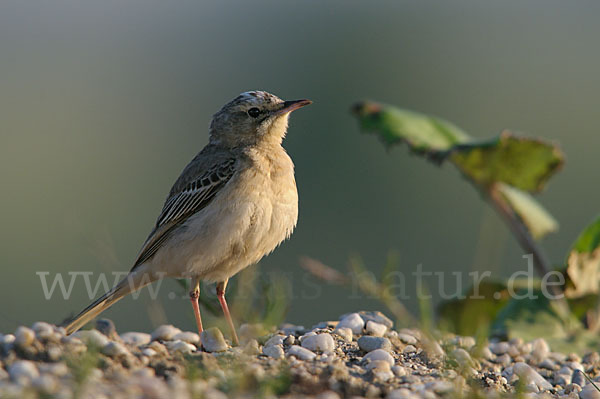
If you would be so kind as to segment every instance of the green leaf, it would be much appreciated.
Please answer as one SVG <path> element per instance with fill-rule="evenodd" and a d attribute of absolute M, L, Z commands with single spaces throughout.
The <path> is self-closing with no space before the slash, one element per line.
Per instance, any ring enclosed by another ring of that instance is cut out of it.
<path fill-rule="evenodd" d="M 461 171 L 473 181 L 481 186 L 488 187 L 498 182 L 507 184 L 528 192 L 537 192 L 541 190 L 547 181 L 562 165 L 565 157 L 555 144 L 540 139 L 521 137 L 505 130 L 499 137 L 487 142 L 479 143 L 469 143 L 455 146 L 451 151 L 450 158 Z"/>
<path fill-rule="evenodd" d="M 542 337 L 547 341 L 553 351 L 558 351 L 566 353 L 571 352 L 582 354 L 600 345 L 600 336 L 584 328 L 574 315 L 570 315 L 569 319 L 565 320 L 558 315 L 550 302 L 539 290 L 532 293 L 538 297 L 534 299 L 522 299 L 512 298 L 500 312 L 493 326 L 493 333 L 509 339 L 520 338 L 527 341 Z"/>
<path fill-rule="evenodd" d="M 534 238 L 539 239 L 551 232 L 558 230 L 558 223 L 554 217 L 550 214 L 529 194 L 511 186 L 499 183 L 497 188 L 515 212 L 527 227 Z"/>
<path fill-rule="evenodd" d="M 449 150 L 456 144 L 468 141 L 470 136 L 453 124 L 445 120 L 411 111 L 369 101 L 365 101 L 357 104 L 353 107 L 353 111 L 357 116 L 362 130 L 370 132 L 376 132 L 387 147 L 397 143 L 406 142 L 412 150 L 419 152 L 436 152 Z"/>
<path fill-rule="evenodd" d="M 594 221 L 584 229 L 575 242 L 571 249 L 580 253 L 590 253 L 600 247 L 600 216 L 598 216 L 595 221 Z"/>

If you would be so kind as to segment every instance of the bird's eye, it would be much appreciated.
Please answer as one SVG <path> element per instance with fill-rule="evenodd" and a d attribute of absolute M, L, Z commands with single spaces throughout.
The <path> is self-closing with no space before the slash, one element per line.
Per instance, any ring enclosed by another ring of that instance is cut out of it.
<path fill-rule="evenodd" d="M 254 108 L 250 108 L 247 112 L 249 116 L 253 118 L 257 118 L 260 114 L 260 110 L 258 108 L 252 107 Z"/>

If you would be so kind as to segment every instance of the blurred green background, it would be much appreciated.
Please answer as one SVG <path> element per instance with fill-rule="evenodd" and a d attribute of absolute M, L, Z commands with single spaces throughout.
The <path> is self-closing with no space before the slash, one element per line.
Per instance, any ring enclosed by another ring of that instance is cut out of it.
<path fill-rule="evenodd" d="M 207 141 L 207 127 L 212 114 L 241 91 L 261 88 L 287 99 L 310 98 L 315 104 L 294 114 L 285 144 L 296 164 L 300 203 L 299 225 L 292 239 L 262 261 L 259 270 L 267 275 L 282 273 L 293 281 L 288 321 L 310 325 L 355 310 L 382 306 L 345 288 L 322 285 L 300 269 L 298 258 L 307 254 L 345 272 L 350 253 L 360 254 L 370 269 L 378 274 L 390 250 L 398 251 L 401 268 L 408 275 L 421 263 L 425 271 L 491 270 L 499 278 L 526 267 L 521 251 L 502 223 L 451 166 L 440 169 L 397 148 L 387 153 L 375 138 L 360 134 L 348 107 L 356 100 L 368 98 L 444 117 L 477 137 L 491 137 L 505 127 L 559 141 L 568 157 L 566 167 L 538 199 L 560 221 L 561 230 L 543 241 L 550 258 L 560 264 L 577 233 L 598 213 L 600 193 L 597 183 L 599 135 L 597 124 L 600 59 L 600 3 L 592 1 L 347 1 L 176 1 L 28 2 L 0 1 L 0 180 L 2 184 L 0 246 L 0 332 L 39 320 L 58 322 L 89 303 L 82 278 L 76 281 L 69 301 L 58 295 L 46 302 L 37 272 L 64 273 L 71 271 L 107 272 L 128 269 L 153 224 L 172 182 Z M 105 313 L 122 330 L 152 328 L 145 305 L 127 298 Z M 190 330 L 195 326 L 186 298 L 169 299 L 168 292 L 182 292 L 172 280 L 162 285 L 159 297 L 168 321 Z M 430 289 L 436 297 L 437 280 L 430 280 Z M 415 310 L 414 298 L 405 303 Z M 457 284 L 451 277 L 447 291 Z M 407 283 L 409 296 L 415 283 Z"/>

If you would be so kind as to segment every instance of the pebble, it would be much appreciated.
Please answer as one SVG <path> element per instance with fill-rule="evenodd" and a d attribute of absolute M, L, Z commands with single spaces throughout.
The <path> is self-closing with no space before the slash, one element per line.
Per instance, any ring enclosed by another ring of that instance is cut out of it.
<path fill-rule="evenodd" d="M 100 348 L 104 347 L 109 341 L 108 337 L 107 337 L 98 331 L 94 329 L 95 330 L 80 330 L 74 333 L 72 337 L 80 339 L 84 343 L 89 346 L 94 346 Z"/>
<path fill-rule="evenodd" d="M 526 384 L 533 383 L 540 389 L 544 390 L 548 390 L 552 389 L 552 385 L 547 381 L 537 372 L 527 364 L 520 362 L 513 366 L 514 373 L 520 378 L 525 380 Z"/>
<path fill-rule="evenodd" d="M 263 352 L 265 355 L 275 359 L 280 359 L 284 357 L 284 351 L 282 346 L 280 345 L 270 345 L 268 346 L 264 346 L 263 348 Z"/>
<path fill-rule="evenodd" d="M 328 390 L 330 391 L 325 391 L 319 394 L 314 398 L 316 399 L 340 399 L 340 395 L 334 391 Z"/>
<path fill-rule="evenodd" d="M 316 356 L 317 355 L 313 352 L 307 349 L 297 345 L 292 345 L 288 351 L 288 355 L 292 355 L 296 357 L 301 360 L 309 361 L 313 360 Z"/>
<path fill-rule="evenodd" d="M 39 377 L 39 372 L 34 362 L 27 360 L 20 360 L 15 362 L 9 366 L 8 371 L 11 379 L 16 383 L 20 385 L 27 385 L 35 378 Z"/>
<path fill-rule="evenodd" d="M 161 340 L 165 341 L 170 340 L 177 334 L 181 332 L 181 330 L 177 328 L 172 325 L 161 325 L 152 332 L 151 337 L 152 340 Z"/>
<path fill-rule="evenodd" d="M 363 320 L 365 324 L 369 321 L 375 322 L 379 324 L 382 324 L 391 329 L 393 326 L 393 321 L 386 316 L 382 313 L 378 311 L 361 311 L 357 313 Z"/>
<path fill-rule="evenodd" d="M 154 349 L 150 348 L 146 348 L 142 350 L 142 354 L 145 356 L 152 357 L 157 355 L 157 353 Z"/>
<path fill-rule="evenodd" d="M 539 338 L 531 342 L 532 346 L 532 355 L 539 361 L 540 361 L 546 358 L 550 352 L 550 349 L 546 341 L 542 338 Z"/>
<path fill-rule="evenodd" d="M 244 347 L 243 352 L 244 353 L 248 355 L 256 355 L 260 354 L 260 351 L 258 341 L 255 339 L 250 339 L 246 344 Z"/>
<path fill-rule="evenodd" d="M 32 380 L 31 383 L 32 387 L 37 390 L 46 395 L 55 393 L 59 388 L 59 384 L 57 380 L 54 376 L 50 375 L 40 375 Z"/>
<path fill-rule="evenodd" d="M 46 340 L 53 336 L 55 331 L 52 325 L 46 322 L 38 321 L 39 322 L 35 322 L 32 326 L 32 329 L 35 333 L 37 339 L 40 340 Z"/>
<path fill-rule="evenodd" d="M 202 346 L 209 352 L 219 352 L 227 350 L 228 346 L 221 332 L 218 328 L 214 327 L 203 331 L 201 336 Z"/>
<path fill-rule="evenodd" d="M 417 343 L 417 338 L 411 335 L 404 333 L 400 333 L 399 332 L 398 337 L 403 343 L 412 345 L 416 345 Z"/>
<path fill-rule="evenodd" d="M 390 341 L 388 338 L 380 337 L 367 336 L 363 336 L 358 339 L 358 345 L 361 350 L 365 352 L 370 352 L 377 349 L 383 349 L 391 352 L 392 346 Z"/>
<path fill-rule="evenodd" d="M 419 399 L 419 396 L 408 389 L 404 388 L 399 388 L 401 389 L 397 389 L 390 391 L 386 397 L 386 399 Z"/>
<path fill-rule="evenodd" d="M 264 346 L 283 345 L 284 341 L 286 337 L 282 335 L 274 335 L 265 342 Z"/>
<path fill-rule="evenodd" d="M 580 399 L 600 399 L 600 391 L 599 391 L 591 384 L 589 384 L 585 386 L 579 394 Z"/>
<path fill-rule="evenodd" d="M 540 362 L 538 366 L 541 368 L 544 368 L 550 370 L 554 370 L 558 367 L 554 361 L 550 359 L 547 358 Z"/>
<path fill-rule="evenodd" d="M 320 334 L 308 337 L 302 340 L 301 346 L 314 352 L 332 352 L 335 348 L 335 344 L 333 338 L 330 334 L 326 333 Z"/>
<path fill-rule="evenodd" d="M 113 357 L 123 357 L 129 355 L 130 355 L 130 353 L 125 346 L 117 342 L 112 341 L 107 343 L 103 348 L 102 346 L 102 353 L 108 356 Z"/>
<path fill-rule="evenodd" d="M 366 333 L 373 336 L 379 337 L 383 337 L 385 334 L 387 330 L 387 326 L 384 325 L 370 320 L 366 322 Z"/>
<path fill-rule="evenodd" d="M 494 362 L 503 366 L 507 366 L 511 364 L 512 360 L 508 353 L 506 353 L 500 356 L 497 356 Z"/>
<path fill-rule="evenodd" d="M 126 344 L 134 346 L 141 346 L 150 343 L 152 339 L 150 334 L 139 332 L 127 332 L 120 335 L 121 340 Z"/>
<path fill-rule="evenodd" d="M 200 343 L 200 335 L 194 332 L 181 332 L 176 334 L 172 337 L 172 340 L 177 341 L 177 340 L 186 342 L 187 343 L 192 344 L 196 344 Z"/>
<path fill-rule="evenodd" d="M 368 353 L 363 357 L 363 361 L 371 362 L 376 361 L 383 361 L 388 362 L 389 366 L 393 366 L 394 364 L 394 359 L 391 355 L 390 353 L 385 350 L 381 349 L 376 349 Z"/>
<path fill-rule="evenodd" d="M 394 374 L 399 377 L 402 377 L 408 374 L 405 367 L 400 366 L 396 365 L 397 366 L 393 366 L 391 369 Z"/>
<path fill-rule="evenodd" d="M 577 370 L 576 369 L 573 373 L 572 378 L 572 383 L 577 385 L 581 387 L 585 386 L 587 381 L 584 376 L 583 371 Z"/>
<path fill-rule="evenodd" d="M 98 319 L 95 324 L 95 328 L 100 332 L 106 336 L 111 339 L 114 339 L 118 337 L 116 330 L 116 328 L 113 321 L 109 319 Z"/>
<path fill-rule="evenodd" d="M 18 347 L 25 348 L 31 346 L 35 339 L 35 334 L 34 330 L 24 326 L 19 326 L 15 332 L 15 337 L 14 344 Z"/>
<path fill-rule="evenodd" d="M 349 328 L 341 327 L 340 329 L 339 325 L 333 332 L 333 333 L 338 335 L 342 338 L 343 338 L 345 342 L 352 342 L 353 337 L 353 333 L 351 329 Z"/>
<path fill-rule="evenodd" d="M 296 340 L 294 336 L 292 335 L 288 335 L 284 340 L 283 344 L 290 346 L 295 344 L 296 342 Z"/>
<path fill-rule="evenodd" d="M 338 324 L 336 328 L 348 328 L 355 334 L 362 334 L 364 328 L 365 322 L 361 316 L 357 313 L 351 313 L 342 318 Z"/>
<path fill-rule="evenodd" d="M 496 343 L 491 343 L 489 346 L 490 350 L 496 355 L 502 355 L 508 352 L 510 345 L 506 342 L 498 342 Z"/>
<path fill-rule="evenodd" d="M 165 344 L 167 348 L 168 349 L 173 352 L 186 353 L 191 353 L 196 351 L 196 346 L 190 343 L 186 342 L 182 340 L 173 340 L 175 341 L 170 341 Z"/>
<path fill-rule="evenodd" d="M 417 352 L 417 348 L 415 346 L 411 345 L 407 345 L 403 350 L 403 353 L 408 354 Z"/>

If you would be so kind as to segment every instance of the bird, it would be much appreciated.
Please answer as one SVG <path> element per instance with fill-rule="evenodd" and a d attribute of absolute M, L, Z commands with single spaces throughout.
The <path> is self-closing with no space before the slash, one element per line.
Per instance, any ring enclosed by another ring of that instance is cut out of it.
<path fill-rule="evenodd" d="M 292 234 L 298 220 L 298 194 L 295 179 L 293 162 L 282 145 L 288 126 L 288 119 L 291 112 L 312 103 L 306 99 L 287 101 L 265 91 L 246 91 L 225 104 L 212 118 L 209 128 L 209 142 L 183 170 L 169 192 L 153 229 L 144 243 L 128 275 L 107 292 L 92 303 L 64 325 L 66 334 L 72 334 L 123 297 L 157 280 L 167 277 L 191 280 L 190 298 L 198 331 L 202 337 L 203 326 L 198 302 L 201 282 L 216 283 L 217 296 L 230 330 L 233 344 L 238 346 L 239 342 L 225 296 L 228 280 L 243 269 L 256 263 L 271 252 Z"/>

